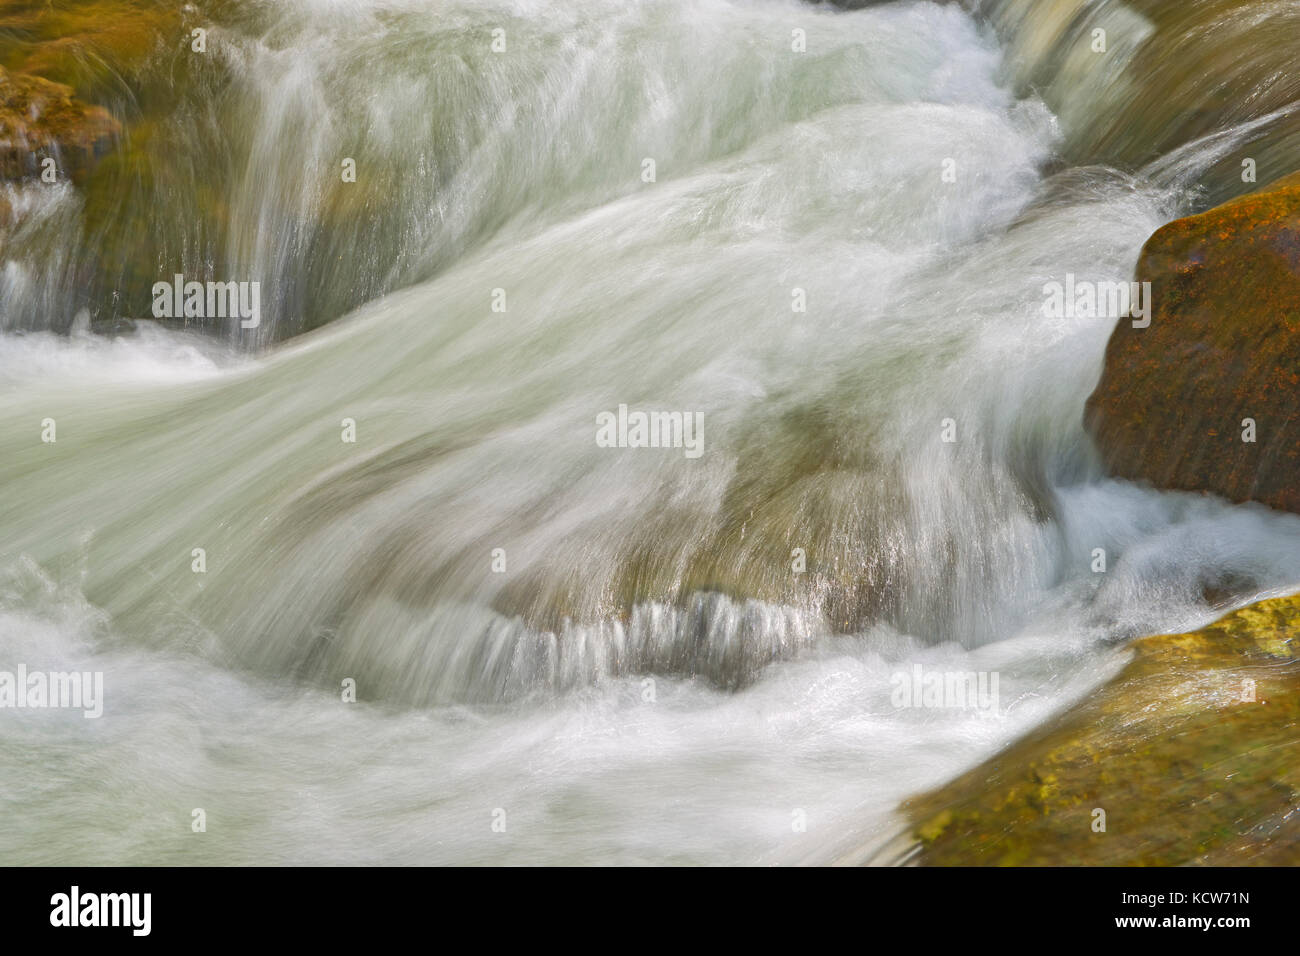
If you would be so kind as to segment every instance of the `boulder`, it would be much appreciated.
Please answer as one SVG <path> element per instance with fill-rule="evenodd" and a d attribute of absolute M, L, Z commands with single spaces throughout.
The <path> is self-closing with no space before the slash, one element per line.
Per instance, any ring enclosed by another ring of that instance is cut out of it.
<path fill-rule="evenodd" d="M 1085 421 L 1111 474 L 1164 489 L 1211 492 L 1236 502 L 1257 501 L 1277 509 L 1300 513 L 1300 177 L 1297 173 L 1267 188 L 1162 227 L 1146 242 L 1137 265 L 1137 280 L 1150 283 L 1150 326 L 1136 329 L 1131 318 L 1120 319 L 1107 346 L 1101 380 L 1086 404 Z"/>
<path fill-rule="evenodd" d="M 1300 766 L 1294 756 L 1300 697 L 1300 596 L 1261 601 L 1193 633 L 1147 637 L 1134 644 L 1135 656 L 1119 676 L 1071 710 L 944 787 L 909 800 L 902 809 L 911 822 L 910 834 L 888 852 L 920 865 L 1294 865 L 1300 862 L 1300 820 L 1294 810 L 1300 797 Z M 1097 829 L 1098 809 L 1105 811 L 1105 831 Z"/>

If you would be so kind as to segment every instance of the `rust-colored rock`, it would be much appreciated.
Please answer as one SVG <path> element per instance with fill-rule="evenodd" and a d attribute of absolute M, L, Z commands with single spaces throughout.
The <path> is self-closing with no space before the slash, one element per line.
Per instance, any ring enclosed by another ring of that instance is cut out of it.
<path fill-rule="evenodd" d="M 1137 280 L 1150 282 L 1153 307 L 1149 328 L 1134 328 L 1130 319 L 1121 319 L 1110 339 L 1100 382 L 1086 405 L 1085 420 L 1112 474 L 1167 489 L 1212 492 L 1235 501 L 1258 501 L 1278 509 L 1300 512 L 1300 177 L 1297 173 L 1265 189 L 1164 226 L 1147 241 L 1137 265 Z M 1244 440 L 1250 419 L 1253 423 L 1255 442 Z"/>

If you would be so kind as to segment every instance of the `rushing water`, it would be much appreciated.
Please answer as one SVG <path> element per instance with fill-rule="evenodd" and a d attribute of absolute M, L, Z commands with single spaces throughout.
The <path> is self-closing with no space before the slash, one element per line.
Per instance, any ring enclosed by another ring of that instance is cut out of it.
<path fill-rule="evenodd" d="M 0 853 L 11 862 L 795 862 L 863 859 L 895 833 L 898 801 L 948 778 L 1083 695 L 1122 663 L 1124 638 L 1206 622 L 1220 604 L 1300 585 L 1300 518 L 1104 480 L 1080 421 L 1114 317 L 1045 319 L 1043 283 L 1064 278 L 1128 279 L 1142 241 L 1159 225 L 1203 199 L 1197 180 L 1275 120 L 1248 116 L 1133 173 L 1066 163 L 1089 90 L 1063 119 L 1009 76 L 997 38 L 958 6 L 901 2 L 848 13 L 782 0 L 451 3 L 300 0 L 247 8 L 215 41 L 237 81 L 221 182 L 230 219 L 218 278 L 262 280 L 269 305 L 263 342 L 390 289 L 355 313 L 268 352 L 144 324 L 126 339 L 90 335 L 63 273 L 22 250 L 60 249 L 84 211 L 75 188 L 8 187 L 25 217 L 5 248 L 6 327 L 45 308 L 55 329 L 0 339 L 0 669 L 103 671 L 104 715 L 9 709 L 0 725 Z M 894 707 L 892 676 L 916 667 L 1000 675 L 998 712 Z M 596 416 L 623 406 L 701 414 L 703 450 L 600 448 Z M 322 223 L 351 209 L 375 228 L 331 233 Z M 358 158 L 358 183 L 336 186 L 338 157 Z M 191 832 L 193 809 L 206 810 L 207 833 Z M 806 30 L 807 53 L 791 51 L 793 29 Z M 181 255 L 150 281 L 188 267 Z"/>

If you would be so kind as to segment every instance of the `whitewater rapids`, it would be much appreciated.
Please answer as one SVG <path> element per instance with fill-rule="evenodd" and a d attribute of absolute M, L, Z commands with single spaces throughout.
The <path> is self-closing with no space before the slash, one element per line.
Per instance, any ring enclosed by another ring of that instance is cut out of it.
<path fill-rule="evenodd" d="M 1143 240 L 1194 200 L 1188 184 L 1225 149 L 1223 139 L 1188 149 L 1148 176 L 1058 166 L 1067 132 L 1043 101 L 1012 93 L 996 38 L 957 5 L 905 2 L 848 13 L 788 1 L 293 2 L 217 39 L 242 68 L 253 126 L 239 134 L 249 172 L 228 198 L 244 227 L 229 257 L 269 286 L 304 264 L 283 229 L 333 171 L 350 121 L 365 126 L 369 151 L 408 170 L 391 192 L 403 222 L 372 248 L 340 248 L 329 281 L 383 296 L 318 330 L 259 354 L 147 325 L 131 339 L 13 332 L 0 342 L 0 668 L 104 671 L 104 715 L 8 711 L 0 724 L 0 852 L 9 863 L 745 863 L 858 861 L 896 832 L 898 801 L 949 778 L 1088 692 L 1122 665 L 1124 638 L 1199 625 L 1218 614 L 1207 594 L 1243 601 L 1300 585 L 1300 518 L 1104 480 L 1080 421 L 1114 318 L 1044 319 L 1043 284 L 1057 279 L 1127 280 Z M 914 667 L 1001 674 L 997 714 L 892 707 L 890 676 Z M 704 453 L 599 447 L 597 419 L 623 405 L 701 413 Z M 9 266 L 4 301 L 35 309 L 43 280 Z M 72 191 L 35 197 L 53 223 L 79 215 Z M 501 23 L 509 45 L 498 61 L 484 49 Z M 207 833 L 191 832 L 193 809 L 206 811 Z"/>

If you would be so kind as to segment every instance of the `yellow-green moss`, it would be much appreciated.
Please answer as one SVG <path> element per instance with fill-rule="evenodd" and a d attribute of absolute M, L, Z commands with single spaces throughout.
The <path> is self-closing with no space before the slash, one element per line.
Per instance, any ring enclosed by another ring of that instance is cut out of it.
<path fill-rule="evenodd" d="M 1294 864 L 1300 861 L 1300 821 L 1294 811 L 1300 799 L 1300 597 L 1261 601 L 1195 633 L 1148 637 L 1135 643 L 1136 656 L 1121 674 L 1067 714 L 944 787 L 905 802 L 919 849 L 916 861 L 925 865 L 1067 865 Z M 1093 831 L 1093 810 L 1105 810 L 1105 832 Z"/>

